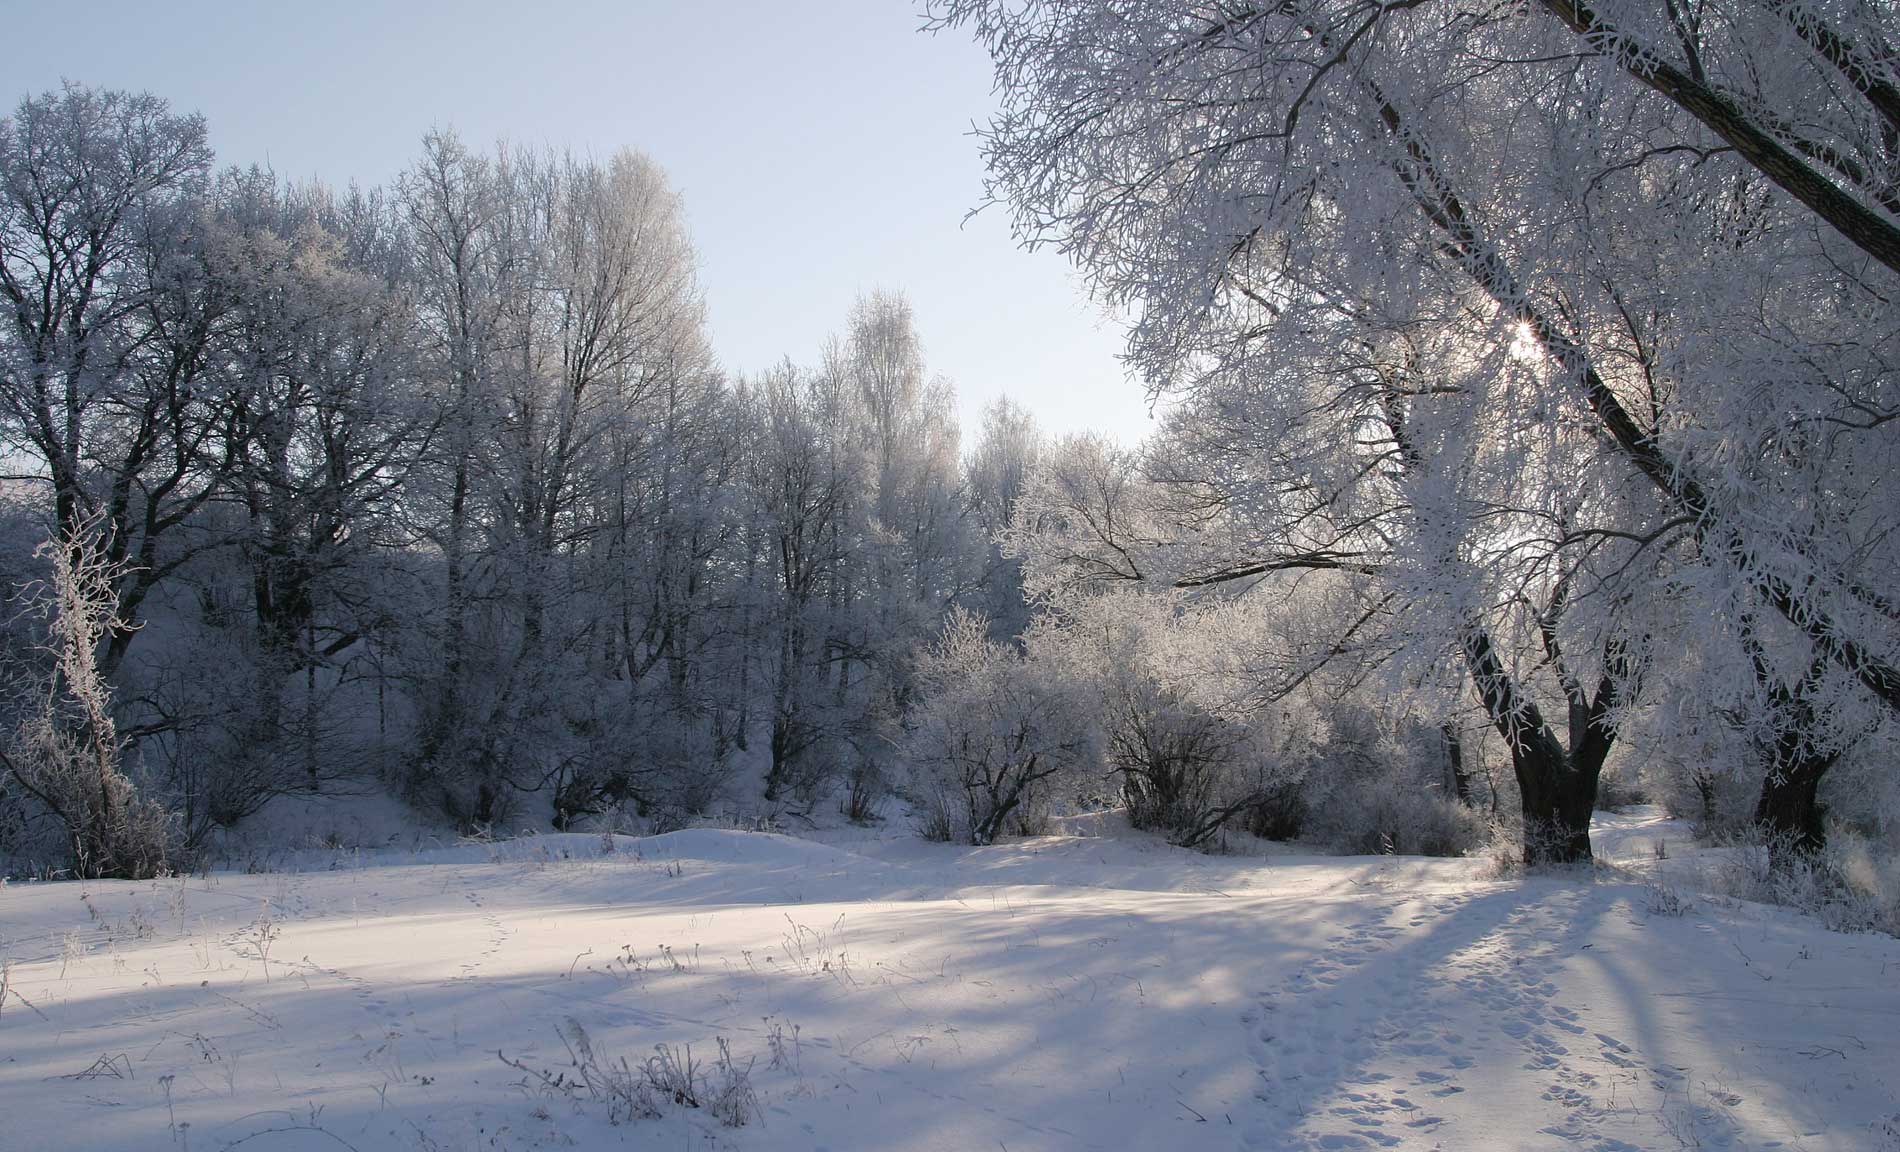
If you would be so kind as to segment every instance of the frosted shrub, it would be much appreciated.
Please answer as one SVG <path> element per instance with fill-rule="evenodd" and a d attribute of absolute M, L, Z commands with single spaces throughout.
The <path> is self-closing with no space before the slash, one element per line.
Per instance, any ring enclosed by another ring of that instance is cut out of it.
<path fill-rule="evenodd" d="M 879 821 L 881 808 L 888 792 L 888 782 L 882 766 L 875 758 L 860 756 L 852 759 L 845 781 L 845 789 L 839 803 L 839 811 L 855 824 L 867 825 Z"/>
<path fill-rule="evenodd" d="M 1201 847 L 1215 842 L 1224 829 L 1268 803 L 1302 772 L 1305 760 L 1288 752 L 1285 726 L 1271 727 L 1260 704 L 1258 678 L 1239 655 L 1257 647 L 1268 623 L 1251 606 L 1199 601 L 1169 593 L 1119 591 L 1066 597 L 1044 625 L 1038 656 L 1056 678 L 1084 689 L 1101 744 L 1107 782 L 1134 827 L 1162 832 L 1176 846 Z"/>
<path fill-rule="evenodd" d="M 1646 760 L 1642 773 L 1644 790 L 1674 816 L 1690 822 L 1699 838 L 1722 839 L 1733 837 L 1752 824 L 1760 789 L 1760 773 L 1743 769 L 1755 767 L 1755 756 L 1736 732 L 1708 724 L 1705 730 L 1692 730 L 1678 740 L 1664 734 L 1651 740 L 1657 751 Z M 1638 740 L 1651 734 L 1638 728 Z"/>
<path fill-rule="evenodd" d="M 920 657 L 917 676 L 924 703 L 915 712 L 908 747 L 914 774 L 913 789 L 923 807 L 925 834 L 982 845 L 1009 831 L 1021 831 L 1024 818 L 1034 816 L 1041 798 L 1086 762 L 1091 743 L 1084 696 L 1046 663 L 1033 659 L 1038 637 L 1030 635 L 1030 658 L 989 638 L 985 621 L 961 609 L 952 613 L 939 639 Z"/>
<path fill-rule="evenodd" d="M 1754 827 L 1738 837 L 1715 878 L 1718 889 L 1733 897 L 1790 907 L 1812 915 L 1834 931 L 1879 932 L 1900 937 L 1900 862 L 1879 856 L 1868 842 L 1839 827 L 1830 829 L 1827 846 L 1819 853 L 1802 853 L 1791 844 L 1777 844 L 1772 834 Z"/>
<path fill-rule="evenodd" d="M 40 652 L 45 666 L 30 671 L 17 706 L 16 726 L 0 752 L 0 761 L 14 786 L 53 816 L 67 833 L 74 871 L 81 877 L 149 878 L 166 870 L 174 823 L 163 808 L 142 797 L 121 766 L 123 746 L 111 715 L 110 690 L 94 661 L 103 639 L 122 624 L 115 614 L 114 567 L 107 561 L 94 524 L 82 524 L 66 537 L 43 544 L 36 554 L 49 563 L 50 573 L 31 606 L 46 617 L 47 628 Z"/>
<path fill-rule="evenodd" d="M 734 771 L 729 752 L 722 750 L 710 718 L 662 700 L 625 700 L 610 689 L 571 697 L 562 701 L 561 726 L 554 739 L 562 753 L 552 773 L 552 825 L 558 830 L 571 830 L 589 819 L 611 823 L 637 815 L 671 827 L 680 827 L 713 809 L 725 796 Z"/>
<path fill-rule="evenodd" d="M 1301 782 L 1295 781 L 1265 790 L 1257 795 L 1242 817 L 1244 829 L 1252 835 L 1269 840 L 1288 841 L 1300 838 L 1309 816 L 1305 790 Z"/>
<path fill-rule="evenodd" d="M 137 747 L 153 796 L 161 796 L 178 819 L 181 849 L 190 854 L 206 848 L 279 796 L 320 793 L 347 779 L 351 786 L 372 775 L 381 751 L 375 730 L 366 721 L 375 718 L 373 697 L 365 708 L 364 683 L 338 684 L 349 678 L 333 667 L 316 669 L 314 675 L 290 674 L 282 657 L 265 654 L 237 615 L 217 606 L 211 589 L 202 590 L 196 630 L 168 634 L 164 645 L 149 643 L 138 661 L 122 666 L 115 677 L 121 697 L 133 703 L 128 717 L 146 731 Z"/>
<path fill-rule="evenodd" d="M 890 691 L 878 691 L 870 694 L 864 706 L 843 728 L 844 750 L 838 810 L 855 824 L 865 825 L 878 822 L 892 789 L 889 762 L 901 736 L 899 704 Z"/>
<path fill-rule="evenodd" d="M 1177 692 L 1144 682 L 1115 692 L 1106 711 L 1107 762 L 1120 774 L 1122 794 L 1132 826 L 1164 831 L 1173 844 L 1192 847 L 1210 840 L 1228 820 L 1258 803 L 1263 791 L 1246 777 L 1247 764 L 1258 761 L 1258 743 L 1250 726 L 1197 706 Z"/>
<path fill-rule="evenodd" d="M 1305 835 L 1335 850 L 1357 854 L 1463 855 L 1485 844 L 1490 837 L 1482 814 L 1455 799 L 1443 785 L 1445 752 L 1437 729 L 1402 719 L 1395 732 L 1368 708 L 1335 704 L 1326 718 L 1330 730 L 1326 740 L 1313 752 L 1318 762 L 1307 778 Z"/>
<path fill-rule="evenodd" d="M 1336 789 L 1311 813 L 1307 834 L 1335 849 L 1354 854 L 1396 854 L 1438 856 L 1461 856 L 1487 842 L 1487 829 L 1481 814 L 1453 800 L 1426 792 L 1390 773 L 1347 788 Z"/>

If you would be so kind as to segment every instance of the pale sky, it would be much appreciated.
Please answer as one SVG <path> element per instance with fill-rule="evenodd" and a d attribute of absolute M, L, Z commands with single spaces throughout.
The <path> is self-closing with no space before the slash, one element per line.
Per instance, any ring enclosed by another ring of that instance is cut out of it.
<path fill-rule="evenodd" d="M 701 261 L 715 348 L 728 371 L 755 373 L 785 357 L 814 365 L 826 334 L 842 331 L 854 297 L 874 287 L 900 288 L 911 297 L 930 369 L 956 382 L 969 443 L 982 405 L 1008 393 L 1055 433 L 1095 429 L 1133 441 L 1150 426 L 1144 392 L 1115 359 L 1122 337 L 1093 307 L 1059 254 L 1018 250 L 1000 209 L 964 220 L 981 198 L 982 161 L 969 129 L 991 109 L 989 59 L 964 33 L 924 34 L 910 0 L 734 0 L 716 5 L 652 0 L 516 3 L 244 3 L 0 0 L 9 42 L 4 105 L 68 79 L 97 87 L 148 90 L 207 117 L 220 164 L 268 163 L 281 177 L 382 185 L 412 161 L 429 126 L 453 126 L 473 145 L 504 139 L 604 155 L 623 145 L 641 149 L 662 164 L 683 194 Z"/>

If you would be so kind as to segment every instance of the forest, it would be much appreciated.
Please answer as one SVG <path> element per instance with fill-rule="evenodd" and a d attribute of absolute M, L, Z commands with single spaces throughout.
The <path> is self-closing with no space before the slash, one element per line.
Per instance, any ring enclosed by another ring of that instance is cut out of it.
<path fill-rule="evenodd" d="M 0 1152 L 484 1152 L 657 1147 L 755 1152 L 1701 1148 L 1900 1152 L 1900 440 L 1900 49 L 1900 15 L 1874 0 L 940 0 L 733 5 L 715 33 L 661 4 L 432 11 L 261 6 L 202 24 L 127 10 L 76 37 L 65 12 L 20 9 L 29 75 L 124 50 L 185 67 L 34 85 L 0 121 Z M 1059 264 L 1067 303 L 1112 328 L 1127 376 L 1096 378 L 1015 258 Z M 250 158 L 291 139 L 312 79 L 329 132 L 362 167 L 291 179 Z M 959 177 L 919 141 L 967 116 L 968 206 L 930 200 Z M 797 323 L 721 303 L 736 267 Z M 485 135 L 526 107 L 549 116 L 545 145 Z M 1111 435 L 1113 402 L 1146 391 L 1141 435 Z M 925 57 L 973 61 L 983 105 Z M 752 348 L 817 319 L 800 356 Z M 1011 349 L 972 378 L 965 344 Z"/>
<path fill-rule="evenodd" d="M 1593 809 L 1650 797 L 1717 838 L 1753 837 L 1787 860 L 1824 854 L 1831 838 L 1890 854 L 1900 803 L 1891 768 L 1900 691 L 1891 308 L 1900 114 L 1878 12 L 1762 2 L 1687 14 L 1608 13 L 1553 1 L 1542 10 L 1440 21 L 1408 5 L 1192 6 L 932 4 L 934 26 L 973 29 L 995 56 L 1001 108 L 981 137 L 994 201 L 1028 244 L 1058 246 L 1130 324 L 1126 355 L 1167 405 L 1145 441 L 1049 435 L 1006 399 L 965 434 L 899 289 L 863 294 L 815 363 L 729 376 L 714 355 L 683 201 L 650 158 L 475 145 L 436 129 L 388 187 L 343 189 L 217 165 L 206 122 L 155 95 L 73 85 L 23 99 L 0 128 L 0 427 L 5 433 L 7 734 L 0 784 L 0 854 L 18 871 L 140 878 L 214 857 L 246 820 L 283 796 L 384 793 L 425 826 L 469 834 L 845 817 L 976 844 L 1047 829 L 1053 816 L 1108 807 L 1186 847 L 1297 839 L 1343 851 L 1461 854 L 1502 839 L 1528 864 L 1589 859 Z"/>

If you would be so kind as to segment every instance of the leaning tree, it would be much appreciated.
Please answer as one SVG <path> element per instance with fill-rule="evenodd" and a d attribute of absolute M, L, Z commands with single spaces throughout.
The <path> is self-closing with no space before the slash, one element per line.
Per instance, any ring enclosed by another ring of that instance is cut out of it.
<path fill-rule="evenodd" d="M 1900 205 L 1890 17 L 1877 7 L 1757 0 L 1697 5 L 1450 4 L 1427 0 L 1291 0 L 1282 4 L 947 0 L 927 6 L 938 26 L 969 25 L 995 56 L 1001 108 L 984 134 L 994 199 L 1008 204 L 1026 241 L 1055 244 L 1079 262 L 1101 296 L 1136 313 L 1129 354 L 1155 386 L 1204 395 L 1246 379 L 1271 428 L 1252 469 L 1264 475 L 1282 438 L 1370 392 L 1385 453 L 1380 481 L 1476 497 L 1435 523 L 1471 527 L 1488 506 L 1526 514 L 1550 527 L 1519 627 L 1498 629 L 1503 601 L 1456 590 L 1473 556 L 1457 532 L 1404 552 L 1413 572 L 1428 573 L 1479 697 L 1514 749 L 1576 776 L 1578 749 L 1612 734 L 1618 709 L 1572 690 L 1604 671 L 1626 706 L 1638 685 L 1630 655 L 1665 610 L 1688 611 L 1732 640 L 1722 670 L 1758 701 L 1746 714 L 1776 786 L 1798 760 L 1804 788 L 1835 750 L 1815 734 L 1857 697 L 1900 712 L 1891 478 L 1897 404 L 1888 364 Z M 1575 746 L 1538 748 L 1541 712 L 1528 694 L 1504 691 L 1489 656 L 1534 668 L 1552 606 L 1593 618 L 1593 672 L 1558 674 Z M 1468 484 L 1467 463 L 1429 438 L 1503 446 L 1539 426 L 1578 475 L 1549 474 L 1524 492 Z M 1271 533 L 1247 540 L 1232 571 L 1300 559 L 1306 543 Z M 1521 384 L 1474 389 L 1469 366 L 1522 366 Z M 1763 808 L 1806 820 L 1799 803 Z M 1403 426 L 1420 432 L 1409 460 Z"/>

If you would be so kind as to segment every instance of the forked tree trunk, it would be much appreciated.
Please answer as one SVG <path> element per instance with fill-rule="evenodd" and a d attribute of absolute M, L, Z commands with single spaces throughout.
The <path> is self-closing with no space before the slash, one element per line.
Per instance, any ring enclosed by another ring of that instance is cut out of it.
<path fill-rule="evenodd" d="M 1566 680 L 1566 691 L 1572 695 L 1569 713 L 1571 746 L 1567 749 L 1546 722 L 1538 705 L 1523 692 L 1499 661 L 1487 631 L 1476 623 L 1468 626 L 1463 643 L 1467 664 L 1488 714 L 1512 751 L 1514 774 L 1519 785 L 1523 826 L 1523 862 L 1528 865 L 1579 863 L 1593 859 L 1589 830 L 1602 768 L 1616 735 L 1607 718 L 1617 688 L 1606 673 L 1593 700 L 1584 700 L 1580 689 Z M 1621 659 L 1621 645 L 1606 645 L 1606 666 Z"/>
<path fill-rule="evenodd" d="M 1540 726 L 1535 732 L 1526 732 L 1513 746 L 1513 769 L 1520 791 L 1523 828 L 1523 862 L 1528 865 L 1583 863 L 1594 858 L 1588 830 L 1596 796 L 1597 773 L 1579 766 L 1547 727 Z"/>

